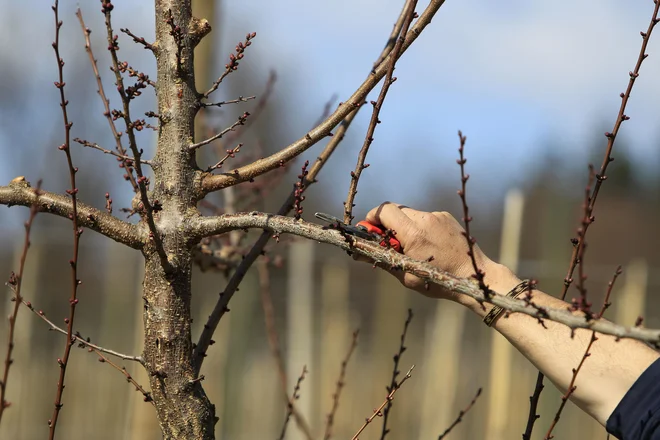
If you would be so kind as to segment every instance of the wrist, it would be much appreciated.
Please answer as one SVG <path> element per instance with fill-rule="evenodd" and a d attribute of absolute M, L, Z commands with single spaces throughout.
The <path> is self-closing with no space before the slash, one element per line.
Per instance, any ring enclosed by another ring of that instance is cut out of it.
<path fill-rule="evenodd" d="M 484 282 L 490 289 L 500 294 L 505 295 L 522 281 L 507 267 L 501 264 L 489 260 L 480 267 L 485 273 Z M 485 315 L 493 306 L 484 302 L 483 307 L 477 300 L 467 295 L 459 294 L 455 296 L 455 301 L 465 306 L 481 315 Z"/>

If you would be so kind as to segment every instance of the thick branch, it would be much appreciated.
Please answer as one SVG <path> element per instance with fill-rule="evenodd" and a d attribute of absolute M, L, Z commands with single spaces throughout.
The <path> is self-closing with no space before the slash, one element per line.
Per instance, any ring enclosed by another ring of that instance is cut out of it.
<path fill-rule="evenodd" d="M 128 223 L 95 208 L 77 201 L 77 217 L 78 225 L 95 231 L 115 241 L 135 249 L 141 249 L 146 238 L 146 234 L 139 226 Z M 71 219 L 73 215 L 73 206 L 70 198 L 58 194 L 40 191 L 40 196 L 36 195 L 34 190 L 30 187 L 29 183 L 23 180 L 11 182 L 8 186 L 0 187 L 0 204 L 10 206 L 17 205 L 29 207 L 37 203 L 39 211 L 57 215 L 64 218 Z"/>
<path fill-rule="evenodd" d="M 202 183 L 202 188 L 205 193 L 215 191 L 253 179 L 258 176 L 277 168 L 299 155 L 324 138 L 330 135 L 332 129 L 342 122 L 349 114 L 363 103 L 367 95 L 385 75 L 388 67 L 388 59 L 393 56 L 392 52 L 373 72 L 353 94 L 350 98 L 340 105 L 337 110 L 322 123 L 310 131 L 302 138 L 276 153 L 266 158 L 258 160 L 250 164 L 223 174 L 215 175 L 206 175 Z M 417 38 L 429 23 L 435 14 L 443 4 L 445 0 L 432 0 L 411 30 L 407 34 L 400 53 L 396 55 L 397 60 Z"/>
<path fill-rule="evenodd" d="M 601 319 L 586 319 L 581 312 L 571 312 L 566 309 L 554 309 L 536 306 L 530 301 L 509 298 L 492 291 L 492 298 L 486 298 L 485 294 L 474 281 L 459 278 L 440 270 L 426 262 L 418 261 L 394 251 L 385 249 L 377 243 L 355 238 L 350 242 L 337 230 L 326 228 L 316 224 L 276 215 L 254 212 L 212 217 L 201 217 L 197 219 L 198 238 L 226 233 L 235 229 L 258 228 L 281 234 L 293 234 L 301 237 L 336 246 L 340 248 L 366 257 L 385 267 L 396 268 L 413 274 L 429 282 L 437 284 L 447 290 L 469 296 L 480 302 L 496 305 L 512 312 L 523 313 L 539 319 L 546 319 L 563 324 L 572 329 L 582 328 L 622 338 L 629 338 L 647 342 L 656 345 L 660 344 L 660 329 L 649 329 L 638 326 L 630 327 L 620 325 Z"/>

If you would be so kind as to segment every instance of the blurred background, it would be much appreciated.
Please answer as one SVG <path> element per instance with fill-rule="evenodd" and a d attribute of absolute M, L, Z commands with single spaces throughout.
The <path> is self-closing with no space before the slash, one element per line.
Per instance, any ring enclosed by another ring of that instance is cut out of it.
<path fill-rule="evenodd" d="M 447 3 L 397 65 L 397 78 L 385 102 L 356 201 L 356 219 L 386 199 L 420 209 L 448 211 L 460 218 L 457 130 L 467 135 L 468 196 L 475 235 L 486 254 L 515 268 L 521 277 L 538 278 L 541 290 L 558 295 L 567 269 L 590 162 L 599 166 L 618 107 L 652 10 L 652 2 L 570 1 L 541 2 L 468 0 Z M 482 396 L 449 438 L 520 439 L 537 372 L 493 332 L 456 305 L 436 302 L 401 288 L 393 279 L 327 246 L 289 239 L 268 248 L 272 263 L 267 271 L 289 395 L 304 364 L 310 372 L 302 385 L 299 407 L 316 439 L 322 437 L 341 363 L 359 327 L 358 345 L 348 365 L 332 438 L 350 438 L 385 397 L 408 307 L 413 313 L 400 370 L 416 365 L 412 377 L 397 394 L 390 414 L 388 439 L 436 439 L 483 386 Z M 328 101 L 333 109 L 361 83 L 387 40 L 403 0 L 339 0 L 332 2 L 195 0 L 196 15 L 210 20 L 213 30 L 196 52 L 198 89 L 205 90 L 222 71 L 235 45 L 249 32 L 257 33 L 237 72 L 226 78 L 213 100 L 256 95 L 256 100 L 207 112 L 199 134 L 228 126 L 245 110 L 261 114 L 239 140 L 245 144 L 237 163 L 279 150 L 300 137 L 321 117 Z M 648 327 L 660 327 L 656 290 L 660 283 L 658 241 L 660 98 L 658 41 L 653 38 L 626 112 L 631 118 L 622 127 L 588 238 L 586 263 L 590 296 L 597 306 L 618 264 L 624 268 L 607 317 L 631 325 L 640 314 Z M 22 175 L 34 185 L 41 178 L 45 189 L 62 193 L 69 185 L 64 154 L 57 150 L 63 132 L 57 92 L 52 10 L 48 1 L 0 2 L 0 152 L 0 182 Z M 286 414 L 280 375 L 269 347 L 261 297 L 265 286 L 255 265 L 221 321 L 204 367 L 205 389 L 216 406 L 218 439 L 276 439 Z M 142 350 L 141 298 L 142 261 L 140 255 L 88 231 L 82 238 L 81 287 L 76 328 L 98 344 L 136 355 Z M 98 362 L 95 355 L 77 349 L 72 356 L 58 433 L 62 439 L 160 439 L 154 411 L 118 372 Z M 0 426 L 1 439 L 43 439 L 52 408 L 63 339 L 22 308 L 7 396 L 13 403 Z M 111 106 L 119 106 L 110 72 L 103 18 L 98 2 L 62 2 L 62 46 L 73 135 L 112 149 L 113 144 L 74 10 L 81 6 Z M 59 324 L 67 311 L 71 233 L 68 221 L 41 214 L 36 220 L 23 291 L 25 297 Z M 315 210 L 339 215 L 371 113 L 360 112 L 342 144 L 306 195 L 303 218 L 313 222 Z M 113 157 L 75 146 L 81 201 L 102 208 L 108 191 L 118 217 L 133 195 Z M 120 58 L 155 79 L 153 56 L 118 31 L 123 26 L 151 41 L 154 33 L 153 2 L 116 1 L 113 13 L 115 32 L 120 34 Z M 266 180 L 232 193 L 238 209 L 278 210 L 306 159 L 313 161 L 323 148 L 323 142 L 305 153 L 274 181 Z M 17 269 L 27 208 L 0 208 L 0 274 Z M 227 280 L 222 272 L 196 270 L 194 277 L 194 335 L 198 333 Z M 605 438 L 605 430 L 569 403 L 555 432 L 558 438 Z M 542 438 L 560 403 L 560 395 L 547 380 L 533 438 Z M 155 94 L 149 88 L 134 104 L 133 115 L 155 109 Z M 223 147 L 205 149 L 199 157 L 200 166 L 212 165 L 223 155 Z M 145 129 L 137 137 L 148 158 L 154 152 L 155 134 Z M 383 420 L 377 418 L 360 439 L 380 439 Z M 0 305 L 5 317 L 12 305 L 8 288 Z M 304 439 L 292 419 L 287 439 Z M 145 386 L 146 375 L 128 363 L 127 368 Z M 220 207 L 226 202 L 227 192 L 209 198 Z M 247 247 L 256 236 L 242 238 Z M 257 102 L 268 93 L 266 106 Z"/>

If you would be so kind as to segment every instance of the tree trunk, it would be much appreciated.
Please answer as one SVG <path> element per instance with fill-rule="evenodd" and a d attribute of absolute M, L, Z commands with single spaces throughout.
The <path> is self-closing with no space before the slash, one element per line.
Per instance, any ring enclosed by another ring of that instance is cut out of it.
<path fill-rule="evenodd" d="M 147 257 L 144 284 L 144 319 L 145 335 L 143 356 L 150 374 L 150 385 L 164 439 L 214 439 L 215 412 L 201 385 L 201 381 L 195 379 L 192 358 L 192 350 L 190 318 L 191 280 L 191 265 L 190 252 L 182 252 L 188 255 L 184 267 L 178 268 L 173 276 L 166 275 L 157 256 Z"/>
<path fill-rule="evenodd" d="M 192 18 L 190 0 L 156 0 L 156 41 L 154 46 L 157 63 L 157 81 L 158 111 L 160 122 L 156 155 L 153 162 L 154 178 L 147 215 L 151 212 L 158 236 L 153 238 L 144 251 L 146 261 L 144 287 L 144 357 L 150 376 L 150 383 L 159 421 L 165 439 L 214 439 L 215 412 L 203 389 L 199 378 L 195 377 L 191 336 L 191 280 L 193 243 L 186 239 L 190 217 L 199 214 L 196 207 L 200 177 L 193 150 L 188 149 L 194 138 L 194 121 L 199 98 L 194 83 L 193 48 L 210 29 L 207 23 Z"/>

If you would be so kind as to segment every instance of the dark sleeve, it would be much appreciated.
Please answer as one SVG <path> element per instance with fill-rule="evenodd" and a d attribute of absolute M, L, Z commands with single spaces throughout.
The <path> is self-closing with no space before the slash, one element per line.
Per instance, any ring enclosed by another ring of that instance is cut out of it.
<path fill-rule="evenodd" d="M 622 440 L 660 440 L 660 358 L 646 369 L 624 396 L 607 421 L 606 426 L 607 432 Z"/>

